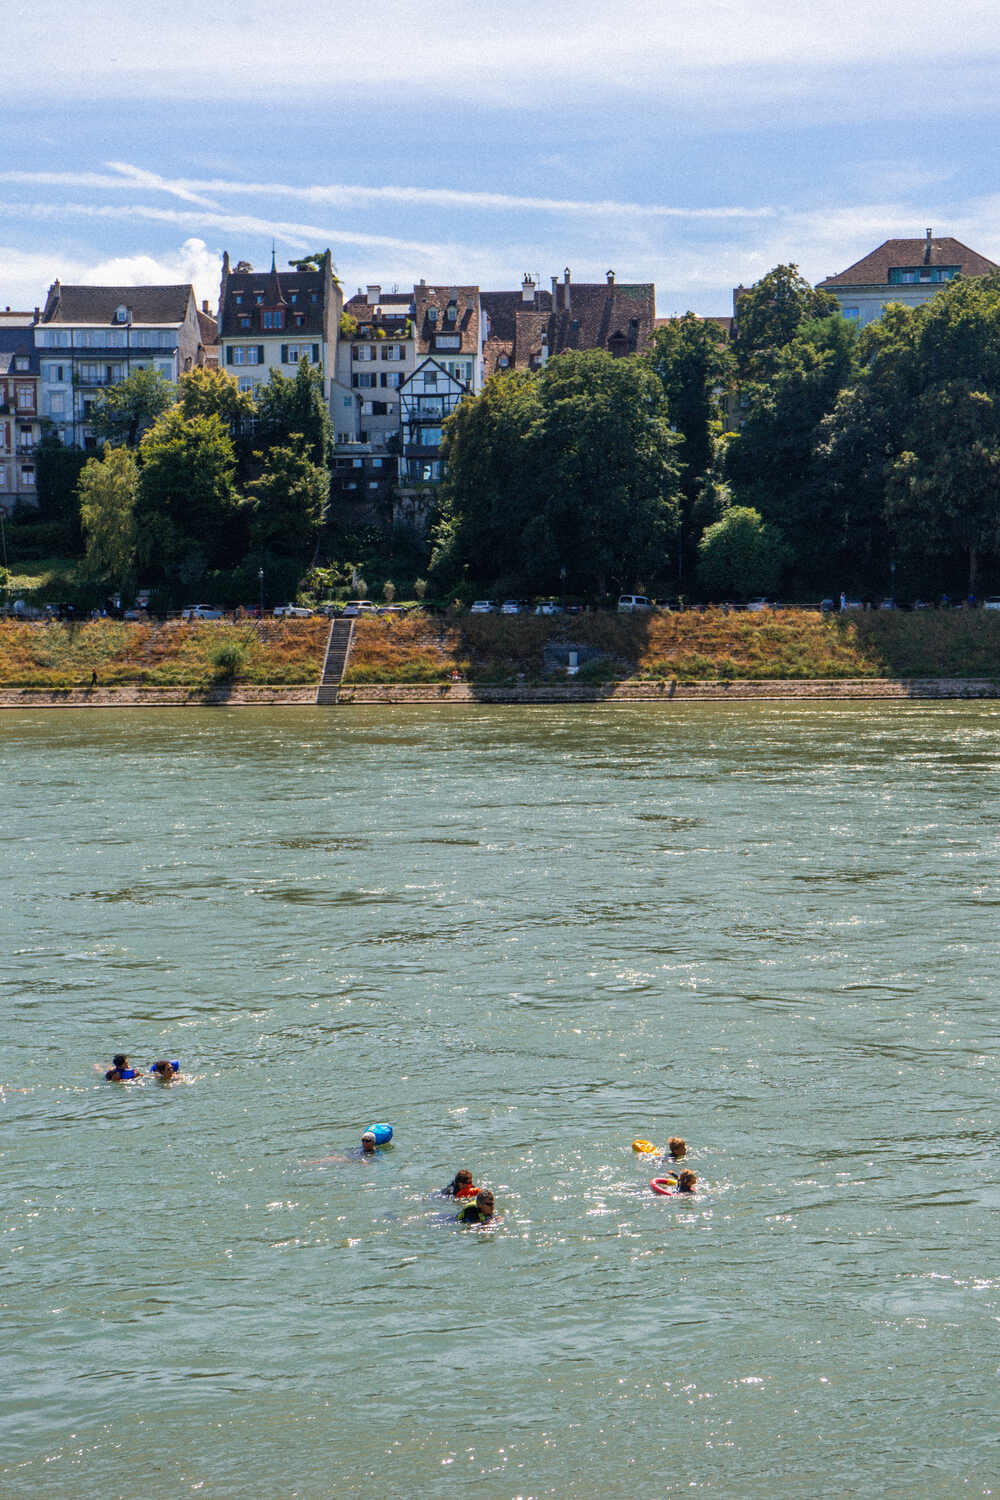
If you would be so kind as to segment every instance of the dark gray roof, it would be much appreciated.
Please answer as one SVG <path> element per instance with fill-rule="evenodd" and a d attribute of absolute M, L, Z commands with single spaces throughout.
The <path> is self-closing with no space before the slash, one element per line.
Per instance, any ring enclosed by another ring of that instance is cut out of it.
<path fill-rule="evenodd" d="M 144 324 L 179 324 L 185 321 L 193 294 L 192 284 L 157 286 L 65 286 L 56 281 L 50 289 L 41 322 L 49 323 L 113 324 L 116 309 L 123 305 L 130 309 L 133 322 Z"/>
<path fill-rule="evenodd" d="M 6 374 L 12 371 L 15 355 L 20 354 L 28 357 L 29 363 L 27 374 L 38 374 L 38 363 L 33 343 L 31 327 L 9 328 L 0 327 L 0 374 Z"/>

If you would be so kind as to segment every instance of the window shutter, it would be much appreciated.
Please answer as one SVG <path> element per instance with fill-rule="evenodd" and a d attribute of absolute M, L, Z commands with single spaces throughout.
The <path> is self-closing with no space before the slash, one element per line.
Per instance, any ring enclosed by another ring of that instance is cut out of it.
<path fill-rule="evenodd" d="M 288 363 L 288 344 L 281 344 L 281 361 L 284 365 Z"/>
<path fill-rule="evenodd" d="M 233 362 L 233 348 L 231 345 L 226 348 L 226 363 L 230 366 Z"/>
<path fill-rule="evenodd" d="M 312 363 L 318 366 L 320 362 L 319 351 L 319 344 L 312 344 Z"/>
<path fill-rule="evenodd" d="M 265 360 L 265 346 L 258 346 L 258 364 L 264 364 Z"/>

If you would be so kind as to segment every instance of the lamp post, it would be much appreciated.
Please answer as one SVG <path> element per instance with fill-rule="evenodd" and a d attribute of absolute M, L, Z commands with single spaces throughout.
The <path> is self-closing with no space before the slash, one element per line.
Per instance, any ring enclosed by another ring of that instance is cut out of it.
<path fill-rule="evenodd" d="M 895 577 L 896 563 L 894 558 L 890 560 L 890 598 L 895 605 Z"/>
<path fill-rule="evenodd" d="M 565 565 L 560 566 L 561 593 L 562 597 L 562 609 L 565 613 L 566 603 L 566 586 L 567 570 Z"/>
<path fill-rule="evenodd" d="M 262 565 L 258 569 L 259 597 L 259 617 L 262 621 L 264 614 L 264 596 L 263 589 L 264 571 Z"/>

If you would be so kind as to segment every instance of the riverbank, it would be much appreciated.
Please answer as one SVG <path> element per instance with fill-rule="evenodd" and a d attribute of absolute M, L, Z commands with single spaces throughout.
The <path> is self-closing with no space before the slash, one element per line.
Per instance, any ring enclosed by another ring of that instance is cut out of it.
<path fill-rule="evenodd" d="M 319 689 L 330 629 L 326 619 L 161 623 L 87 622 L 79 624 L 0 622 L 0 708 L 218 706 L 392 703 L 540 703 L 691 699 L 911 699 L 992 698 L 1000 695 L 1000 614 L 986 611 L 883 612 L 826 617 L 813 610 L 756 613 L 712 611 L 625 617 L 610 613 L 546 617 L 388 615 L 356 621 L 342 682 Z"/>

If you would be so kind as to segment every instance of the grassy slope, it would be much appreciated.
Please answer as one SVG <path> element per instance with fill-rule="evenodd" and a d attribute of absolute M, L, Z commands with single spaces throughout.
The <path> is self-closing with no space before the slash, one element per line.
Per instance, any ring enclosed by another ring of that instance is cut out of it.
<path fill-rule="evenodd" d="M 639 617 L 602 614 L 567 618 L 466 616 L 449 623 L 418 614 L 358 621 L 346 679 L 348 683 L 441 682 L 455 671 L 474 683 L 545 679 L 543 648 L 548 640 L 596 648 L 606 653 L 606 660 L 583 667 L 579 678 L 605 680 L 619 677 L 672 678 L 682 681 L 725 678 L 838 678 L 880 676 L 989 676 L 1000 670 L 1000 613 L 952 611 L 909 614 L 886 612 L 825 618 L 810 610 L 768 614 L 706 612 Z"/>
<path fill-rule="evenodd" d="M 288 685 L 317 683 L 321 671 L 329 632 L 327 620 L 293 621 L 266 619 L 259 624 L 216 622 L 137 624 L 109 621 L 39 624 L 0 620 L 0 687 L 64 688 L 89 685 L 94 669 L 102 686 L 133 685 L 206 687 L 225 677 L 212 659 L 221 648 L 229 647 L 239 654 L 241 665 L 232 679 L 238 683 Z"/>
<path fill-rule="evenodd" d="M 598 649 L 604 659 L 582 667 L 579 681 L 632 677 L 686 681 L 740 678 L 827 678 L 921 676 L 991 677 L 1000 674 L 1000 612 L 873 613 L 825 619 L 814 612 L 790 611 L 775 615 L 710 612 L 643 617 L 602 614 L 567 618 L 468 616 L 450 622 L 421 614 L 358 620 L 346 683 L 440 683 L 455 673 L 472 682 L 546 681 L 543 649 L 548 641 Z M 0 621 L 0 687 L 64 688 L 88 685 L 94 669 L 102 686 L 131 685 L 204 687 L 229 677 L 213 659 L 225 647 L 237 655 L 236 683 L 290 685 L 318 683 L 329 630 L 327 620 L 293 621 L 266 619 L 260 623 L 201 622 L 154 625 L 98 621 L 71 625 Z"/>

